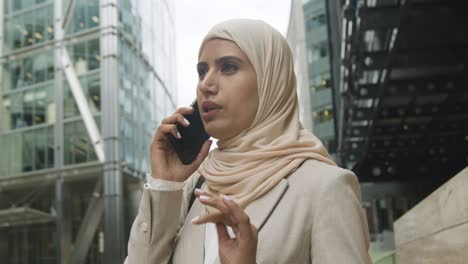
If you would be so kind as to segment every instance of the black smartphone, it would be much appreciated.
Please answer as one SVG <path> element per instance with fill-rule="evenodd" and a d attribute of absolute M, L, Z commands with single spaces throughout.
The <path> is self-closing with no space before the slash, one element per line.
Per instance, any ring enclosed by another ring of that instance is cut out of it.
<path fill-rule="evenodd" d="M 201 149 L 202 146 L 205 141 L 211 137 L 206 133 L 206 132 L 203 124 L 201 118 L 198 106 L 197 99 L 191 105 L 194 109 L 193 113 L 188 115 L 183 115 L 191 124 L 187 127 L 186 127 L 178 123 L 176 123 L 177 128 L 181 136 L 180 140 L 176 138 L 171 134 L 168 134 L 167 136 L 183 164 L 187 165 L 192 163 L 196 158 Z"/>

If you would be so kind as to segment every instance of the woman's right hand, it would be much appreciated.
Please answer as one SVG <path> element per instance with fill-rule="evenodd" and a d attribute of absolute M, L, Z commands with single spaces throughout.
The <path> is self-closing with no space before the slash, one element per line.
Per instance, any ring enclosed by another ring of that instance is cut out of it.
<path fill-rule="evenodd" d="M 179 133 L 176 126 L 176 122 L 186 127 L 189 125 L 183 116 L 183 114 L 190 114 L 194 111 L 193 107 L 182 107 L 177 109 L 175 113 L 170 116 L 163 119 L 156 133 L 150 146 L 151 172 L 151 176 L 156 179 L 181 182 L 185 181 L 200 165 L 206 157 L 208 155 L 212 141 L 208 140 L 204 143 L 199 153 L 194 161 L 188 165 L 183 164 L 167 138 L 167 134 L 172 134 L 175 138 L 179 138 Z"/>

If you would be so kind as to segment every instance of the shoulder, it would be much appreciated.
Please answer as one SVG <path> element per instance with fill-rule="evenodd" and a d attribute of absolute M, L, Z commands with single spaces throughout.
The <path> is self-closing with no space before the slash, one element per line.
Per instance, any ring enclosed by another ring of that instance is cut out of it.
<path fill-rule="evenodd" d="M 318 195 L 324 191 L 337 190 L 344 188 L 351 188 L 355 191 L 359 190 L 359 183 L 357 177 L 352 171 L 325 163 L 317 160 L 308 159 L 293 173 L 287 178 L 290 187 L 296 189 L 299 193 L 316 194 Z"/>

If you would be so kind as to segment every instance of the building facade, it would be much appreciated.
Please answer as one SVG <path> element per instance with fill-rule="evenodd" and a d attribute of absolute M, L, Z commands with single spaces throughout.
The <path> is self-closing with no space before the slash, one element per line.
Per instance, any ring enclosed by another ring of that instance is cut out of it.
<path fill-rule="evenodd" d="M 310 113 L 312 131 L 324 144 L 332 156 L 336 159 L 336 145 L 335 110 L 333 96 L 333 81 L 332 77 L 330 44 L 329 30 L 327 20 L 327 10 L 326 1 L 318 0 L 308 0 L 296 1 L 292 0 L 290 22 L 288 30 L 288 40 L 295 55 L 296 71 L 298 81 L 298 92 L 301 102 L 300 109 L 301 113 L 309 112 Z M 301 67 L 297 70 L 298 58 L 305 63 L 300 63 Z M 308 96 L 308 100 L 304 100 L 303 96 Z M 302 22 L 301 28 L 297 24 Z"/>
<path fill-rule="evenodd" d="M 155 1 L 105 0 L 75 1 L 71 0 L 3 0 L 0 9 L 0 200 L 0 258 L 9 263 L 98 263 L 122 262 L 126 252 L 127 235 L 138 204 L 139 186 L 149 168 L 149 144 L 160 120 L 174 110 L 176 101 L 174 1 L 162 0 Z M 99 144 L 104 155 L 99 155 Z"/>

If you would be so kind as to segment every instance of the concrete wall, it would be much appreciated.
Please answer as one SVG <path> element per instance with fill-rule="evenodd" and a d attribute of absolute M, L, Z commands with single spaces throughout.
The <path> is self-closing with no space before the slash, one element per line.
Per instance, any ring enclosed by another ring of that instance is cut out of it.
<path fill-rule="evenodd" d="M 467 167 L 397 220 L 394 224 L 395 238 L 397 258 L 397 263 L 402 264 L 415 264 L 422 263 L 426 264 L 445 263 L 455 264 L 468 263 L 468 167 Z"/>

